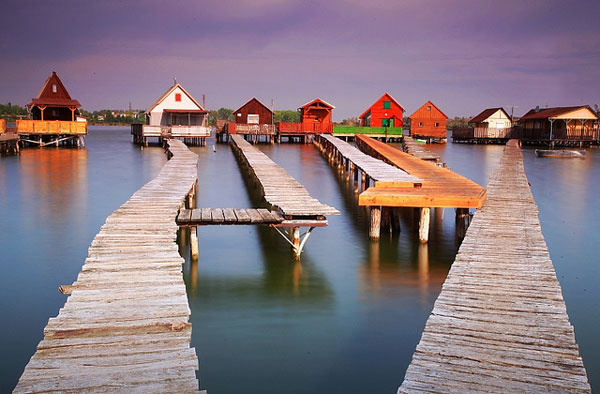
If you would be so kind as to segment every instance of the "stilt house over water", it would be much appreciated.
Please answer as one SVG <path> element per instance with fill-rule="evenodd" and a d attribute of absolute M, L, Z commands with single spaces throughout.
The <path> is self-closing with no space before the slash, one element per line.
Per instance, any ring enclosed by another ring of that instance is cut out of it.
<path fill-rule="evenodd" d="M 359 116 L 361 126 L 366 127 L 382 127 L 399 128 L 403 127 L 403 118 L 404 108 L 387 92 Z"/>
<path fill-rule="evenodd" d="M 159 142 L 167 138 L 182 138 L 186 143 L 204 146 L 207 138 L 211 136 L 211 130 L 207 125 L 207 117 L 208 111 L 201 106 L 188 91 L 175 80 L 173 85 L 150 107 L 146 111 L 147 125 L 132 124 L 131 134 L 133 135 L 134 142 L 147 145 L 149 138 L 153 137 L 158 138 Z"/>
<path fill-rule="evenodd" d="M 275 135 L 275 129 L 273 111 L 255 97 L 253 97 L 233 113 L 234 118 L 234 122 L 228 122 L 226 126 L 228 134 L 241 134 L 254 142 L 258 142 L 259 137 L 264 135 L 269 142 L 273 142 L 273 138 Z"/>
<path fill-rule="evenodd" d="M 332 111 L 336 107 L 319 98 L 317 98 L 297 108 L 301 119 L 300 123 L 282 122 L 278 123 L 278 138 L 285 137 L 292 138 L 299 135 L 304 142 L 311 142 L 313 135 L 323 133 L 333 133 Z"/>
<path fill-rule="evenodd" d="M 599 116 L 588 106 L 575 106 L 571 107 L 563 107 L 541 108 L 532 109 L 520 118 L 518 129 L 523 138 L 527 139 L 554 140 L 585 141 L 598 141 L 599 137 L 598 130 L 598 126 Z"/>
<path fill-rule="evenodd" d="M 445 139 L 447 135 L 446 130 L 446 124 L 448 117 L 434 104 L 430 101 L 428 101 L 410 116 L 410 130 L 411 136 L 418 138 L 423 138 L 429 140 L 440 140 Z"/>
<path fill-rule="evenodd" d="M 52 72 L 43 85 L 39 93 L 27 106 L 30 115 L 30 119 L 16 121 L 17 132 L 23 142 L 43 146 L 50 144 L 58 145 L 59 143 L 68 144 L 83 144 L 83 135 L 87 135 L 87 120 L 79 116 L 79 109 L 81 105 L 78 101 L 72 98 L 56 72 Z"/>
<path fill-rule="evenodd" d="M 475 138 L 504 138 L 509 133 L 512 126 L 512 118 L 503 108 L 499 107 L 497 108 L 492 108 L 486 109 L 476 116 L 470 119 L 468 123 L 473 125 Z"/>

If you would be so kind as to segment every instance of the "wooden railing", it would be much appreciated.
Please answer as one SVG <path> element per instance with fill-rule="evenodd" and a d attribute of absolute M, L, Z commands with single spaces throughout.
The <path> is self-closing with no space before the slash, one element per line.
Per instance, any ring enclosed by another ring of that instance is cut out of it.
<path fill-rule="evenodd" d="M 331 123 L 324 124 L 318 123 L 301 123 L 283 122 L 279 122 L 277 125 L 278 131 L 281 133 L 290 134 L 295 133 L 299 134 L 322 133 L 333 133 L 333 124 Z"/>
<path fill-rule="evenodd" d="M 210 137 L 211 133 L 211 128 L 203 126 L 167 126 L 153 125 L 131 124 L 131 134 L 146 137 L 161 137 L 165 138 L 178 137 L 188 138 L 189 137 Z"/>
<path fill-rule="evenodd" d="M 456 128 L 452 130 L 452 138 L 461 139 L 470 139 L 474 138 L 483 139 L 490 139 L 494 138 L 501 139 L 515 139 L 538 140 L 551 140 L 550 129 L 527 129 L 520 127 L 513 127 L 504 129 L 486 128 Z M 553 129 L 552 134 L 552 139 L 582 141 L 598 141 L 600 136 L 598 129 L 590 128 L 578 129 L 572 128 L 567 130 L 563 129 Z"/>
<path fill-rule="evenodd" d="M 253 134 L 270 135 L 274 135 L 276 130 L 275 125 L 267 124 L 238 124 L 229 122 L 227 125 L 227 129 L 228 133 L 233 134 Z"/>
<path fill-rule="evenodd" d="M 4 133 L 6 130 L 6 123 L 5 119 L 0 119 L 0 134 Z"/>
<path fill-rule="evenodd" d="M 62 121 L 54 120 L 50 121 L 34 120 L 16 120 L 16 129 L 18 134 L 41 134 L 62 135 L 66 135 L 70 134 L 75 135 L 87 135 L 87 121 L 82 122 L 80 121 Z"/>

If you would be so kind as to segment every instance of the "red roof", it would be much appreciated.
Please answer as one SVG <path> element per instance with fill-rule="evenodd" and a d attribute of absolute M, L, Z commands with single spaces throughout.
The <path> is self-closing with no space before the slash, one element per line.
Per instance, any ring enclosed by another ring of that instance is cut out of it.
<path fill-rule="evenodd" d="M 180 109 L 164 109 L 163 112 L 172 113 L 200 113 L 205 114 L 210 112 L 206 110 L 200 110 Z"/>
<path fill-rule="evenodd" d="M 253 97 L 245 103 L 239 108 L 233 113 L 237 113 L 241 111 L 242 109 L 243 108 L 250 103 L 250 102 L 255 101 L 260 105 L 270 112 L 273 113 L 273 111 L 259 100 L 255 97 Z"/>
<path fill-rule="evenodd" d="M 442 116 L 448 119 L 448 116 L 442 111 L 434 104 L 429 100 L 427 102 L 417 109 L 414 113 L 409 116 L 410 119 L 413 119 L 418 112 L 422 109 L 428 105 L 432 106 L 440 112 Z"/>
<path fill-rule="evenodd" d="M 537 113 L 535 109 L 532 109 L 525 114 L 520 120 L 537 119 L 546 119 L 563 115 L 570 112 L 585 108 L 590 110 L 590 112 L 594 114 L 590 107 L 586 105 L 586 106 L 560 107 L 555 107 L 540 109 Z"/>
<path fill-rule="evenodd" d="M 501 110 L 510 120 L 510 115 L 501 107 L 497 107 L 499 108 L 492 108 L 486 109 L 479 114 L 468 121 L 468 123 L 479 123 L 484 121 L 490 117 L 492 115 L 499 110 Z"/>
<path fill-rule="evenodd" d="M 394 102 L 397 106 L 399 106 L 403 113 L 405 111 L 403 107 L 387 92 L 386 92 L 359 116 L 359 119 L 363 119 L 369 112 L 372 108 L 374 106 L 384 98 L 388 98 L 389 100 Z"/>
<path fill-rule="evenodd" d="M 315 104 L 322 104 L 322 106 L 327 107 L 331 109 L 333 109 L 336 107 L 319 98 L 317 98 L 299 107 L 299 109 L 305 108 L 311 106 Z"/>
<path fill-rule="evenodd" d="M 53 72 L 44 83 L 37 97 L 33 98 L 29 106 L 40 106 L 63 107 L 74 107 L 78 108 L 82 105 L 76 100 L 72 99 L 56 72 Z"/>

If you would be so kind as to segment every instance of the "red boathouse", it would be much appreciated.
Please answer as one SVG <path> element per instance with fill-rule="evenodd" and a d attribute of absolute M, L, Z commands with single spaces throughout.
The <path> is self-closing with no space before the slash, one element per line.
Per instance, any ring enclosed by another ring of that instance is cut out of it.
<path fill-rule="evenodd" d="M 394 127 L 399 128 L 403 126 L 403 116 L 404 108 L 387 92 L 359 116 L 361 127 Z"/>
<path fill-rule="evenodd" d="M 418 138 L 422 138 L 430 140 L 440 140 L 446 138 L 447 134 L 446 128 L 446 124 L 448 117 L 436 106 L 430 101 L 428 101 L 410 116 L 410 130 L 411 136 Z"/>
<path fill-rule="evenodd" d="M 322 99 L 318 98 L 305 104 L 298 108 L 301 120 L 300 123 L 294 123 L 282 122 L 278 123 L 278 139 L 280 140 L 281 136 L 286 136 L 292 138 L 299 135 L 303 141 L 307 143 L 311 142 L 312 138 L 315 134 L 326 133 L 333 133 L 332 111 L 335 107 Z"/>

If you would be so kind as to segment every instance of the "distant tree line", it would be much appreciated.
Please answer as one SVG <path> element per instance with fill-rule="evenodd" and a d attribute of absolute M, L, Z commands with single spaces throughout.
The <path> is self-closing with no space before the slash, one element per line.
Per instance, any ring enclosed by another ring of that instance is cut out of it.
<path fill-rule="evenodd" d="M 143 111 L 139 111 L 109 110 L 105 109 L 91 112 L 80 108 L 80 114 L 87 119 L 89 124 L 122 124 L 141 123 L 145 123 L 145 115 Z"/>
<path fill-rule="evenodd" d="M 226 108 L 222 108 L 210 111 L 208 115 L 208 125 L 215 126 L 218 120 L 221 120 L 233 122 L 235 120 L 233 114 L 234 110 Z M 298 111 L 290 110 L 280 110 L 278 111 L 274 111 L 274 122 L 300 122 L 300 115 Z"/>
<path fill-rule="evenodd" d="M 29 114 L 26 107 L 22 107 L 18 105 L 13 105 L 12 103 L 8 102 L 6 105 L 0 104 L 0 117 L 10 122 L 14 122 L 17 119 L 25 117 Z"/>

